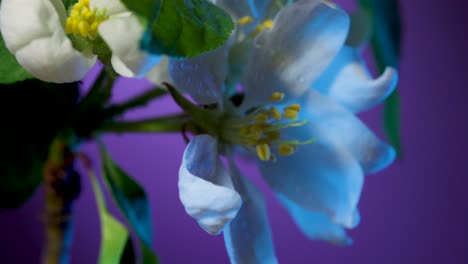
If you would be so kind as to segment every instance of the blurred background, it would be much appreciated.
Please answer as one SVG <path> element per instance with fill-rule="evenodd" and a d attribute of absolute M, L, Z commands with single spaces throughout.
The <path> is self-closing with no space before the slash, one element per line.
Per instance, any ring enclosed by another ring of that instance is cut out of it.
<path fill-rule="evenodd" d="M 260 185 L 266 196 L 273 236 L 278 258 L 281 263 L 464 263 L 468 263 L 468 199 L 464 195 L 468 193 L 468 161 L 466 151 L 468 144 L 467 108 L 466 104 L 468 76 L 465 65 L 468 60 L 467 14 L 468 3 L 460 0 L 413 0 L 401 2 L 403 37 L 399 87 L 401 99 L 403 158 L 384 171 L 367 177 L 359 206 L 362 218 L 361 224 L 350 232 L 355 244 L 345 248 L 309 240 L 303 236 L 263 182 L 253 164 L 245 163 L 243 168 L 247 175 Z M 209 236 L 185 212 L 179 200 L 177 185 L 178 170 L 185 143 L 180 135 L 145 135 L 131 134 L 123 136 L 108 136 L 104 138 L 115 160 L 144 186 L 151 202 L 154 227 L 154 247 L 162 263 L 229 263 L 222 236 Z M 40 259 L 43 237 L 41 214 L 43 199 L 42 189 L 39 189 L 31 200 L 20 209 L 0 212 L 0 263 L 13 264 L 35 264 Z M 72 263 L 96 263 L 100 241 L 99 221 L 95 202 L 88 178 L 83 177 L 83 191 L 75 207 L 75 230 Z M 128 118 L 145 117 L 178 111 L 177 107 L 168 99 L 128 114 Z M 117 102 L 149 88 L 148 83 L 121 79 L 113 99 Z M 383 138 L 380 107 L 361 116 L 366 123 Z M 97 147 L 89 143 L 84 149 L 98 164 Z M 354 0 L 335 1 L 350 12 L 355 8 Z M 112 211 L 117 213 L 115 206 Z"/>

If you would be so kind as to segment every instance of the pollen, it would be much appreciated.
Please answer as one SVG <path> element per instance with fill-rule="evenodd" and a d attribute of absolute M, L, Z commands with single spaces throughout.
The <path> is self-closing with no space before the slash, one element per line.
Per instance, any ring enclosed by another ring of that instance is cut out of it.
<path fill-rule="evenodd" d="M 245 25 L 249 24 L 253 22 L 253 18 L 250 16 L 245 16 L 241 18 L 236 22 L 240 25 Z"/>
<path fill-rule="evenodd" d="M 89 0 L 80 0 L 75 4 L 70 12 L 70 14 L 66 21 L 65 29 L 67 34 L 71 34 L 78 35 L 83 37 L 92 39 L 97 36 L 97 31 L 99 24 L 107 19 L 106 12 L 97 10 L 91 10 L 89 4 Z"/>
<path fill-rule="evenodd" d="M 267 162 L 272 162 L 276 161 L 275 153 L 281 156 L 288 156 L 294 154 L 299 145 L 310 144 L 313 140 L 302 142 L 298 140 L 293 140 L 285 141 L 282 137 L 283 135 L 282 130 L 289 128 L 296 128 L 306 124 L 308 120 L 298 121 L 298 117 L 301 110 L 301 104 L 291 104 L 281 108 L 273 105 L 265 105 L 250 112 L 245 116 L 228 118 L 222 122 L 221 138 L 230 143 L 242 146 L 256 155 L 261 160 Z M 283 100 L 285 95 L 279 92 L 275 92 L 270 97 L 272 104 Z"/>

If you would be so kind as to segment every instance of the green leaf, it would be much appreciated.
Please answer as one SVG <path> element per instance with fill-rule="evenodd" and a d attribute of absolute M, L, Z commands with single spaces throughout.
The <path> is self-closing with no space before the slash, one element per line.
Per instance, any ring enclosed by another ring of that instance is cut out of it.
<path fill-rule="evenodd" d="M 0 129 L 0 137 L 2 141 L 2 153 L 0 161 L 0 208 L 15 208 L 21 206 L 32 194 L 42 181 L 43 166 L 48 157 L 49 147 L 53 140 L 60 132 L 69 127 L 68 123 L 78 97 L 78 86 L 74 84 L 59 85 L 42 82 L 36 79 L 32 79 L 8 85 L 0 85 L 0 110 L 2 114 L 2 129 Z"/>
<path fill-rule="evenodd" d="M 217 48 L 224 44 L 229 37 L 234 27 L 231 17 L 224 11 L 208 0 L 149 0 L 141 1 L 123 0 L 127 7 L 145 19 L 147 23 L 147 30 L 142 39 L 142 48 L 153 54 L 164 54 L 175 57 L 191 57 Z"/>
<path fill-rule="evenodd" d="M 121 259 L 125 256 L 124 252 L 129 249 L 126 249 L 130 240 L 129 234 L 125 226 L 116 219 L 108 212 L 105 200 L 99 183 L 94 173 L 90 172 L 89 173 L 93 189 L 98 207 L 101 224 L 101 242 L 100 253 L 98 263 L 101 264 L 114 264 L 121 263 Z M 126 256 L 127 260 L 128 262 L 128 256 Z M 122 263 L 128 263 L 127 261 Z"/>
<path fill-rule="evenodd" d="M 145 192 L 142 187 L 118 166 L 112 159 L 106 150 L 103 144 L 101 142 L 100 147 L 102 167 L 104 171 L 104 175 L 106 183 L 115 201 L 137 235 L 140 240 L 142 251 L 142 256 L 148 256 L 143 258 L 143 263 L 148 264 L 158 263 L 157 258 L 150 248 L 152 237 L 152 231 L 150 211 L 148 200 Z"/>
<path fill-rule="evenodd" d="M 360 6 L 371 14 L 371 18 L 374 30 L 372 36 L 372 50 L 378 67 L 380 72 L 384 71 L 386 66 L 391 66 L 398 68 L 401 45 L 401 20 L 399 12 L 399 4 L 398 0 L 360 0 Z M 402 149 L 400 131 L 400 110 L 398 89 L 385 101 L 384 112 L 384 127 L 388 138 L 397 151 L 400 157 L 402 154 Z"/>
<path fill-rule="evenodd" d="M 121 0 L 127 7 L 130 10 L 143 17 L 148 21 L 154 21 L 158 16 L 161 9 L 162 3 L 165 0 L 141 0 L 137 1 L 133 0 Z"/>
<path fill-rule="evenodd" d="M 0 32 L 0 84 L 11 84 L 20 81 L 33 78 L 29 73 L 25 71 L 23 67 L 19 65 L 14 55 L 10 53 L 5 44 L 3 37 Z"/>

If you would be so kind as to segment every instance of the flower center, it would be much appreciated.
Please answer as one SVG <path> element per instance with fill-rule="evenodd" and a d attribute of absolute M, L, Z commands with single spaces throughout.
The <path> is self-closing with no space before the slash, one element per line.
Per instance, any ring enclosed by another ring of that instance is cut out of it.
<path fill-rule="evenodd" d="M 106 20 L 108 18 L 106 10 L 90 10 L 89 0 L 79 0 L 73 7 L 71 11 L 69 16 L 66 21 L 66 33 L 78 35 L 87 38 L 94 39 L 97 35 L 97 31 L 99 24 Z"/>
<path fill-rule="evenodd" d="M 284 99 L 284 94 L 280 93 L 273 93 L 270 98 L 271 105 L 264 106 L 255 110 L 243 117 L 237 117 L 227 118 L 223 123 L 221 137 L 225 140 L 233 144 L 241 145 L 250 151 L 255 153 L 263 161 L 272 161 L 276 160 L 275 152 L 281 156 L 288 156 L 294 154 L 299 145 L 314 143 L 315 139 L 311 139 L 303 142 L 296 140 L 285 141 L 282 137 L 281 130 L 293 127 L 299 127 L 305 125 L 308 121 L 302 121 L 298 122 L 298 115 L 302 107 L 298 104 L 291 104 L 283 108 L 282 111 L 277 107 L 273 105 L 280 102 Z"/>

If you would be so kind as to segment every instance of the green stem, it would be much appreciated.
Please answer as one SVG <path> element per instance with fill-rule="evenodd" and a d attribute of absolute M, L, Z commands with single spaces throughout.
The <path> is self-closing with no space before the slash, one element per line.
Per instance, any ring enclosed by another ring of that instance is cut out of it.
<path fill-rule="evenodd" d="M 130 132 L 149 133 L 164 133 L 171 132 L 192 131 L 195 129 L 194 125 L 190 123 L 190 119 L 184 114 L 179 114 L 177 115 L 164 117 L 144 120 L 136 121 L 110 122 L 105 124 L 100 128 L 98 132 L 105 133 L 126 133 Z"/>
<path fill-rule="evenodd" d="M 72 209 L 74 200 L 77 198 L 80 191 L 80 183 L 79 176 L 73 168 L 73 155 L 63 141 L 59 139 L 52 144 L 49 159 L 44 168 L 45 198 L 45 231 L 46 236 L 42 262 L 44 264 L 65 264 L 70 263 L 70 253 L 72 242 Z"/>
<path fill-rule="evenodd" d="M 169 92 L 159 87 L 158 88 L 152 89 L 144 93 L 133 98 L 122 104 L 116 105 L 112 105 L 107 108 L 103 110 L 105 116 L 111 117 L 123 114 L 129 109 L 133 109 L 137 107 L 141 107 L 146 105 L 153 100 L 163 96 Z"/>

